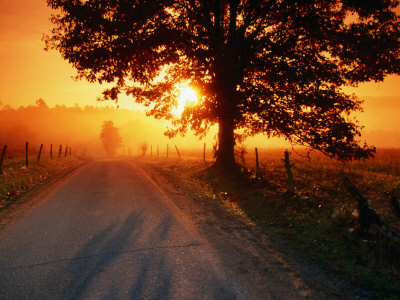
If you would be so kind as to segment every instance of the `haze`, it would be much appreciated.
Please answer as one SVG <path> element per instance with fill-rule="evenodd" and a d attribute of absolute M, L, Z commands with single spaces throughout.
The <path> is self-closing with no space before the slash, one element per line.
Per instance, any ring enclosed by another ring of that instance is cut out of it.
<path fill-rule="evenodd" d="M 44 44 L 41 40 L 43 34 L 49 32 L 51 28 L 49 18 L 52 12 L 46 5 L 46 0 L 0 0 L 0 65 L 2 69 L 0 73 L 0 102 L 2 109 L 0 122 L 1 130 L 0 142 L 7 143 L 16 142 L 20 143 L 26 139 L 35 139 L 35 143 L 68 143 L 78 145 L 88 144 L 100 154 L 100 142 L 98 137 L 103 120 L 113 120 L 123 136 L 126 147 L 134 147 L 144 142 L 151 144 L 167 144 L 167 140 L 162 134 L 166 124 L 151 118 L 146 118 L 142 107 L 133 103 L 128 97 L 120 97 L 119 106 L 122 110 L 117 111 L 113 102 L 96 102 L 97 98 L 105 87 L 97 84 L 90 84 L 84 81 L 75 82 L 72 78 L 76 71 L 54 51 L 44 52 Z M 356 115 L 361 124 L 365 127 L 362 139 L 378 147 L 400 147 L 400 120 L 397 116 L 400 110 L 399 92 L 400 76 L 390 76 L 382 83 L 372 83 L 364 84 L 357 88 L 348 88 L 347 91 L 356 93 L 364 102 L 364 112 Z M 269 147 L 279 147 L 287 144 L 275 139 L 269 141 L 264 137 L 257 137 L 247 142 L 248 146 Z M 185 140 L 181 138 L 169 143 L 201 147 L 203 141 L 199 142 L 192 136 Z M 211 132 L 206 141 L 208 145 L 212 143 L 215 132 Z M 45 100 L 36 104 L 37 99 Z M 45 111 L 46 115 L 40 115 Z"/>
<path fill-rule="evenodd" d="M 132 111 L 125 109 L 118 109 L 111 107 L 78 106 L 70 107 L 59 105 L 51 108 L 41 98 L 33 105 L 16 108 L 6 105 L 0 109 L 0 144 L 8 144 L 11 153 L 23 149 L 27 140 L 33 149 L 39 148 L 40 144 L 45 144 L 45 151 L 48 151 L 50 144 L 57 145 L 70 145 L 78 155 L 99 156 L 105 155 L 100 138 L 100 134 L 103 122 L 111 120 L 118 129 L 123 141 L 117 155 L 128 154 L 129 148 L 132 154 L 136 155 L 142 144 L 146 143 L 149 147 L 148 154 L 150 154 L 150 146 L 153 146 L 153 153 L 156 154 L 156 148 L 159 144 L 160 155 L 165 155 L 167 143 L 174 153 L 172 146 L 176 145 L 181 149 L 202 150 L 203 142 L 208 142 L 211 152 L 211 142 L 208 138 L 201 142 L 192 135 L 184 138 L 178 137 L 171 140 L 163 135 L 166 124 L 147 117 L 141 112 Z"/>

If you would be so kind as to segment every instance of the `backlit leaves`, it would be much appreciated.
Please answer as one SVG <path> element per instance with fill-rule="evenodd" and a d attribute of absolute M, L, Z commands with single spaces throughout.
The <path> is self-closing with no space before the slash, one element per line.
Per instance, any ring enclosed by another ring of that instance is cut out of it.
<path fill-rule="evenodd" d="M 52 18 L 55 28 L 45 39 L 48 48 L 56 49 L 78 70 L 78 77 L 93 81 L 114 83 L 114 87 L 104 92 L 104 99 L 116 99 L 120 93 L 127 93 L 149 108 L 148 114 L 160 118 L 173 119 L 174 128 L 169 130 L 169 136 L 192 129 L 201 135 L 212 125 L 231 113 L 235 126 L 250 135 L 261 133 L 271 136 L 282 136 L 295 143 L 308 145 L 336 158 L 342 159 L 368 157 L 375 149 L 359 145 L 360 127 L 348 116 L 351 112 L 360 109 L 360 102 L 356 97 L 344 94 L 341 87 L 374 80 L 382 81 L 386 74 L 400 74 L 400 23 L 393 10 L 399 2 L 394 0 L 324 0 L 308 1 L 302 0 L 260 1 L 228 0 L 224 1 L 172 0 L 142 0 L 138 1 L 120 0 L 105 1 L 49 0 L 48 4 L 60 13 Z M 172 91 L 175 84 L 189 81 L 201 93 L 202 105 L 186 109 L 178 120 L 170 114 L 176 100 Z"/>

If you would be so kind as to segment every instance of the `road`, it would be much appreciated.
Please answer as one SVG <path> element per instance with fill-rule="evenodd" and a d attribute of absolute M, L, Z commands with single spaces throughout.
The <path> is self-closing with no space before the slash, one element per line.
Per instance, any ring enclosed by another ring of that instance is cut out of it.
<path fill-rule="evenodd" d="M 28 215 L 20 219 L 0 237 L 0 299 L 281 299 L 297 299 L 308 296 L 294 286 L 286 276 L 276 274 L 265 278 L 265 284 L 256 288 L 252 284 L 251 274 L 239 273 L 227 260 L 232 258 L 216 250 L 212 242 L 202 234 L 188 216 L 171 201 L 169 195 L 140 167 L 132 162 L 113 160 L 104 160 L 89 163 L 70 176 L 45 196 L 45 200 Z"/>

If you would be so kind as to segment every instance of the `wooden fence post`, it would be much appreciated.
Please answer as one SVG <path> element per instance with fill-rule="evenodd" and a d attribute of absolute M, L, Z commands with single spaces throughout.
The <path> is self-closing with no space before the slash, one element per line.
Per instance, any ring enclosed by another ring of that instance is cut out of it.
<path fill-rule="evenodd" d="M 3 167 L 3 161 L 7 147 L 7 145 L 4 145 L 1 155 L 0 160 L 0 175 L 3 174 L 2 165 Z"/>
<path fill-rule="evenodd" d="M 26 142 L 26 167 L 30 166 L 29 165 L 28 158 L 28 142 Z"/>
<path fill-rule="evenodd" d="M 290 163 L 289 156 L 289 152 L 286 150 L 284 153 L 284 157 L 285 167 L 287 172 L 288 178 L 288 183 L 287 192 L 291 194 L 295 193 L 294 192 L 294 183 L 293 176 L 291 168 L 292 166 Z"/>
<path fill-rule="evenodd" d="M 384 224 L 380 218 L 361 193 L 345 174 L 342 174 L 342 179 L 344 184 L 348 191 L 358 203 L 359 213 L 359 222 L 361 226 L 362 230 L 368 230 L 370 225 L 375 224 L 381 226 Z"/>
<path fill-rule="evenodd" d="M 258 178 L 260 175 L 259 161 L 258 154 L 258 150 L 256 146 L 255 150 L 256 162 L 256 177 Z"/>
<path fill-rule="evenodd" d="M 204 143 L 203 148 L 203 163 L 206 163 L 206 143 Z"/>
<path fill-rule="evenodd" d="M 392 196 L 390 200 L 391 200 L 393 210 L 396 216 L 400 219 L 400 205 L 398 200 L 400 197 L 400 183 L 392 192 Z"/>
<path fill-rule="evenodd" d="M 176 150 L 180 161 L 181 158 L 180 153 L 177 146 L 175 145 Z"/>
<path fill-rule="evenodd" d="M 58 157 L 60 158 L 61 157 L 62 149 L 62 144 L 60 144 L 59 149 L 59 153 Z"/>
<path fill-rule="evenodd" d="M 42 145 L 41 143 L 40 148 L 38 155 L 37 162 L 41 161 L 40 160 L 41 154 L 43 147 L 43 143 Z"/>
<path fill-rule="evenodd" d="M 51 143 L 50 148 L 50 158 L 52 161 L 52 154 L 53 146 Z"/>
<path fill-rule="evenodd" d="M 66 145 L 65 150 L 65 155 L 63 156 L 67 157 L 68 145 Z"/>

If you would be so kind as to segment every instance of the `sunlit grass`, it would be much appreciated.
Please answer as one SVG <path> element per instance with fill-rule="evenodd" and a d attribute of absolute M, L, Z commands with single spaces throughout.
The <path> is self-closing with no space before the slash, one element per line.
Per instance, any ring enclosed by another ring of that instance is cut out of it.
<path fill-rule="evenodd" d="M 18 157 L 10 159 L 5 159 L 3 166 L 3 173 L 0 177 L 0 209 L 7 206 L 12 203 L 22 195 L 35 186 L 43 182 L 50 177 L 62 171 L 82 163 L 82 161 L 74 157 L 65 157 L 50 159 L 45 157 L 40 160 L 40 162 L 37 162 L 37 156 L 29 156 L 29 164 L 27 168 L 25 165 L 25 158 Z"/>
<path fill-rule="evenodd" d="M 311 154 L 311 159 L 306 158 L 303 153 L 296 154 L 292 151 L 290 156 L 293 166 L 296 194 L 293 198 L 285 194 L 287 175 L 282 159 L 284 149 L 275 150 L 259 149 L 260 164 L 263 169 L 263 180 L 254 179 L 255 158 L 251 152 L 245 157 L 246 169 L 251 171 L 248 175 L 240 178 L 227 178 L 212 173 L 201 161 L 200 154 L 197 161 L 190 160 L 163 162 L 164 166 L 175 165 L 169 171 L 184 181 L 188 174 L 212 186 L 215 197 L 209 198 L 221 203 L 232 213 L 247 216 L 250 221 L 283 238 L 296 248 L 300 250 L 317 263 L 351 281 L 359 286 L 377 293 L 381 299 L 396 299 L 400 293 L 400 242 L 393 242 L 379 235 L 365 239 L 357 230 L 358 220 L 357 203 L 349 194 L 342 182 L 341 172 L 349 174 L 350 178 L 368 200 L 384 222 L 400 234 L 400 221 L 393 213 L 390 204 L 390 192 L 400 181 L 399 167 L 400 159 L 400 150 L 392 149 L 379 149 L 376 158 L 372 160 L 353 162 L 345 165 L 315 153 Z"/>

